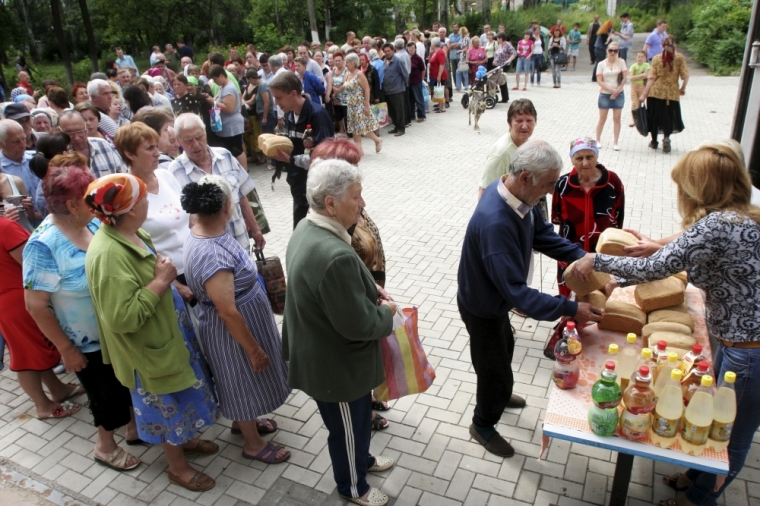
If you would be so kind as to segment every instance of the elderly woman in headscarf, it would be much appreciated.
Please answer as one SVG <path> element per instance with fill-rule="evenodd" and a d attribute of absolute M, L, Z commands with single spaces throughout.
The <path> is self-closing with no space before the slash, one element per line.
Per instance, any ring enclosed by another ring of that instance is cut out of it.
<path fill-rule="evenodd" d="M 686 86 L 689 80 L 689 74 L 684 55 L 675 51 L 675 38 L 669 34 L 663 41 L 663 50 L 661 54 L 654 57 L 652 61 L 646 87 L 639 100 L 647 102 L 647 125 L 652 138 L 649 147 L 656 150 L 658 146 L 657 136 L 659 132 L 663 132 L 663 152 L 668 154 L 671 150 L 670 134 L 681 132 L 684 128 L 680 106 L 680 96 L 685 95 Z M 682 83 L 679 88 L 679 77 Z"/>
<path fill-rule="evenodd" d="M 140 228 L 146 219 L 149 207 L 146 184 L 131 174 L 116 174 L 99 178 L 88 186 L 85 201 L 92 211 L 104 224 L 92 238 L 85 260 L 85 270 L 98 324 L 104 363 L 112 365 L 118 381 L 130 390 L 140 440 L 153 444 L 161 444 L 169 462 L 168 477 L 170 482 L 195 492 L 209 490 L 216 482 L 207 475 L 192 468 L 184 457 L 186 453 L 211 454 L 218 451 L 218 445 L 210 441 L 195 438 L 201 428 L 216 421 L 219 415 L 213 388 L 182 299 L 172 284 L 178 274 L 172 260 L 157 254 L 149 235 Z"/>
<path fill-rule="evenodd" d="M 396 463 L 389 457 L 373 457 L 369 451 L 372 398 L 370 391 L 385 380 L 379 341 L 391 332 L 396 305 L 384 290 L 377 285 L 370 272 L 351 247 L 350 231 L 358 224 L 363 206 L 361 174 L 356 166 L 342 160 L 330 159 L 312 162 L 305 189 L 312 212 L 299 223 L 290 239 L 287 252 L 288 287 L 282 331 L 283 357 L 291 362 L 287 385 L 301 390 L 313 397 L 329 434 L 327 443 L 339 494 L 357 504 L 384 505 L 389 497 L 367 483 L 367 472 L 382 472 Z"/>
<path fill-rule="evenodd" d="M 103 361 L 100 339 L 93 305 L 84 268 L 86 252 L 100 225 L 92 216 L 82 198 L 88 186 L 94 179 L 88 170 L 86 158 L 77 152 L 54 157 L 50 162 L 49 173 L 44 177 L 41 187 L 50 213 L 40 226 L 32 233 L 23 252 L 23 269 L 26 307 L 42 332 L 60 353 L 67 370 L 75 373 L 86 391 L 93 422 L 97 429 L 97 438 L 93 453 L 95 462 L 120 471 L 132 470 L 140 464 L 140 460 L 117 445 L 114 439 L 114 430 L 126 425 L 126 444 L 131 445 L 142 443 L 137 434 L 129 390 L 119 383 L 111 366 Z"/>
<path fill-rule="evenodd" d="M 556 183 L 552 201 L 551 217 L 552 223 L 559 226 L 559 234 L 573 243 L 578 244 L 587 252 L 594 252 L 601 233 L 608 228 L 623 228 L 625 200 L 623 183 L 617 175 L 598 162 L 599 149 L 596 141 L 588 137 L 574 139 L 570 144 L 570 157 L 573 167 L 570 172 L 561 176 Z M 558 262 L 557 277 L 560 294 L 569 298 L 571 293 L 564 283 L 563 273 L 568 264 L 564 262 Z"/>
<path fill-rule="evenodd" d="M 242 457 L 273 465 L 287 460 L 291 454 L 283 447 L 262 439 L 260 435 L 274 432 L 277 428 L 275 420 L 256 418 L 274 411 L 284 403 L 291 391 L 287 384 L 288 365 L 280 355 L 282 343 L 267 295 L 258 279 L 257 268 L 249 253 L 224 231 L 232 211 L 232 188 L 223 176 L 208 175 L 182 188 L 182 208 L 195 217 L 192 233 L 185 244 L 184 255 L 185 273 L 189 286 L 201 302 L 199 333 L 213 375 L 221 409 L 225 417 L 234 421 L 231 432 L 244 435 Z"/>

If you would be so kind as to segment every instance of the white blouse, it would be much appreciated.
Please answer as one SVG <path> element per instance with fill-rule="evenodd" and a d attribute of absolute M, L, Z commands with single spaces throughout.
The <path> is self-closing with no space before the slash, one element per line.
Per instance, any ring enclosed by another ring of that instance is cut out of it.
<path fill-rule="evenodd" d="M 189 214 L 182 209 L 180 200 L 182 188 L 176 178 L 169 171 L 162 169 L 156 169 L 155 174 L 159 184 L 158 194 L 147 193 L 149 205 L 148 216 L 141 228 L 149 233 L 158 254 L 171 258 L 179 274 L 184 273 L 184 261 L 183 248 L 185 241 L 190 234 L 189 221 Z"/>

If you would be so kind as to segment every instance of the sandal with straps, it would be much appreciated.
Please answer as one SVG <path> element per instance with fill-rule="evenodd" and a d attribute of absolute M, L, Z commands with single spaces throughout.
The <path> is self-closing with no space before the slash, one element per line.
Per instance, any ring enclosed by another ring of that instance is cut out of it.
<path fill-rule="evenodd" d="M 204 455 L 216 453 L 219 449 L 219 446 L 215 443 L 209 440 L 199 439 L 197 444 L 193 447 L 189 448 L 183 446 L 183 450 L 185 454 L 199 454 Z"/>
<path fill-rule="evenodd" d="M 390 424 L 388 420 L 381 417 L 373 413 L 373 417 L 371 423 L 371 430 L 379 431 L 388 428 Z M 385 422 L 382 421 L 385 420 Z"/>
<path fill-rule="evenodd" d="M 127 452 L 123 448 L 116 446 L 118 447 L 104 459 L 94 455 L 94 460 L 100 464 L 118 471 L 126 471 L 134 469 L 140 465 L 141 460 L 133 455 Z M 131 457 L 138 461 L 132 465 L 127 466 L 127 462 Z"/>
<path fill-rule="evenodd" d="M 183 480 L 177 476 L 167 471 L 169 481 L 190 491 L 199 492 L 207 491 L 215 486 L 215 480 L 206 474 L 199 471 L 188 481 Z"/>
<path fill-rule="evenodd" d="M 679 492 L 684 491 L 688 489 L 690 485 L 678 486 L 678 481 L 681 476 L 686 476 L 682 473 L 676 473 L 670 476 L 663 476 L 662 481 L 669 487 Z"/>
<path fill-rule="evenodd" d="M 77 413 L 81 409 L 81 405 L 68 401 L 66 401 L 61 403 L 58 407 L 53 410 L 49 416 L 41 417 L 37 417 L 37 419 L 41 420 L 53 418 L 62 418 L 70 416 Z"/>
<path fill-rule="evenodd" d="M 246 453 L 244 449 L 242 452 L 242 456 L 247 459 L 260 461 L 267 464 L 277 464 L 289 459 L 291 455 L 290 451 L 287 451 L 281 458 L 277 458 L 278 451 L 285 448 L 270 441 L 269 441 L 261 451 L 257 455 L 253 456 Z"/>
<path fill-rule="evenodd" d="M 350 502 L 357 504 L 361 506 L 385 506 L 388 502 L 388 496 L 376 488 L 372 487 L 370 490 L 366 500 L 359 498 L 352 498 L 346 497 L 341 495 L 342 498 Z"/>

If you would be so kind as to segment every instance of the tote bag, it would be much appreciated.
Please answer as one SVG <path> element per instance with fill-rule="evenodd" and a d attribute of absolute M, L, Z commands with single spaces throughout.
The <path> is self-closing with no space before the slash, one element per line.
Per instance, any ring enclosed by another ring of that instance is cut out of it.
<path fill-rule="evenodd" d="M 389 124 L 390 121 L 388 111 L 388 107 L 386 102 L 382 102 L 370 106 L 371 112 L 377 121 L 380 128 Z"/>
<path fill-rule="evenodd" d="M 444 103 L 445 101 L 445 96 L 444 87 L 441 85 L 437 85 L 434 87 L 433 102 L 436 103 Z"/>
<path fill-rule="evenodd" d="M 633 113 L 634 123 L 639 134 L 645 137 L 649 135 L 647 116 L 647 109 L 645 103 L 642 102 L 638 109 L 634 110 Z M 639 100 L 636 97 L 632 97 L 633 100 Z"/>
<path fill-rule="evenodd" d="M 432 384 L 435 378 L 435 372 L 428 360 L 419 340 L 417 320 L 419 310 L 415 307 L 399 310 L 394 317 L 393 332 L 381 340 L 383 364 L 386 380 L 378 387 L 374 391 L 376 398 L 383 401 L 393 400 L 408 395 L 418 394 L 426 391 Z"/>
<path fill-rule="evenodd" d="M 209 110 L 211 131 L 216 132 L 221 132 L 223 128 L 222 124 L 221 111 L 220 107 L 215 107 Z"/>

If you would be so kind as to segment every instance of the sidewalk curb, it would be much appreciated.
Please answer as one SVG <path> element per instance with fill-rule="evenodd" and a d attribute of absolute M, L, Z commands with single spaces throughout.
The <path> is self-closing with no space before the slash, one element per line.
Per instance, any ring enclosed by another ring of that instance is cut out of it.
<path fill-rule="evenodd" d="M 101 503 L 94 502 L 79 494 L 59 485 L 52 480 L 49 480 L 25 468 L 14 463 L 6 458 L 0 458 L 0 478 L 26 491 L 41 497 L 54 504 L 61 506 L 99 506 Z"/>

